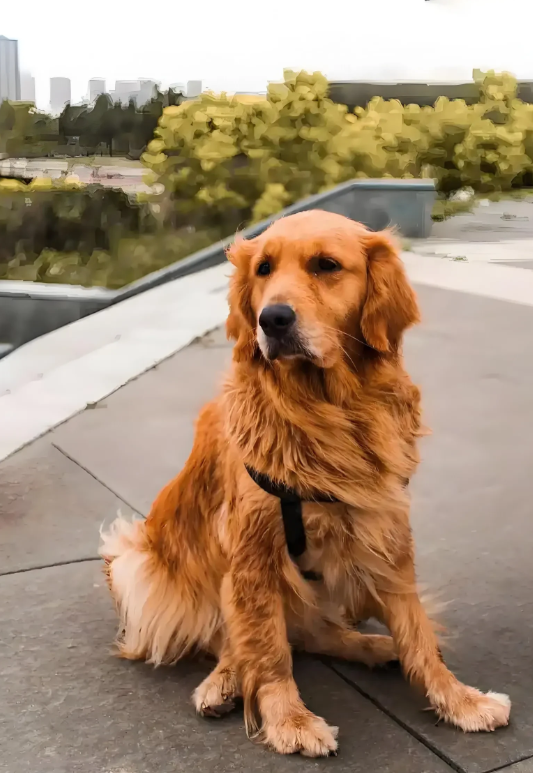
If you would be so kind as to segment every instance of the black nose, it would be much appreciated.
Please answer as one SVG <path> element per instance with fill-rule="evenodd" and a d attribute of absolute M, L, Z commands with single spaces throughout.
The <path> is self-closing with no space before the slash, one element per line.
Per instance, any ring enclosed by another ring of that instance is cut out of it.
<path fill-rule="evenodd" d="M 286 335 L 294 324 L 296 320 L 296 315 L 293 309 L 289 305 L 283 304 L 275 304 L 264 307 L 259 317 L 259 323 L 266 336 L 273 338 L 280 339 Z"/>

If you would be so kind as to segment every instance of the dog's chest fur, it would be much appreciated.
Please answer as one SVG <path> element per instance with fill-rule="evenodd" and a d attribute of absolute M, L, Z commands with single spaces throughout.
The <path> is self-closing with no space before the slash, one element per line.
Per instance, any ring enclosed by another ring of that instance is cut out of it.
<path fill-rule="evenodd" d="M 240 462 L 299 492 L 303 501 L 303 519 L 308 549 L 298 560 L 299 568 L 320 574 L 330 594 L 336 597 L 356 594 L 358 588 L 370 589 L 388 579 L 398 556 L 409 547 L 409 502 L 404 487 L 417 465 L 416 437 L 419 430 L 419 394 L 406 375 L 380 390 L 358 386 L 353 376 L 354 389 L 344 401 L 331 402 L 307 390 L 305 403 L 298 383 L 289 382 L 283 389 L 266 378 L 236 378 L 235 374 L 227 382 L 223 398 L 226 432 Z M 339 501 L 333 504 L 316 503 L 322 493 Z"/>
<path fill-rule="evenodd" d="M 230 381 L 223 398 L 227 432 L 244 464 L 280 483 L 300 492 L 303 499 L 317 498 L 320 493 L 359 507 L 373 506 L 397 480 L 409 479 L 418 462 L 415 440 L 418 423 L 418 411 L 404 400 L 396 401 L 361 392 L 348 408 L 319 400 L 311 400 L 306 404 L 292 395 L 290 386 L 284 394 L 278 388 L 268 393 L 263 384 L 251 381 L 245 388 Z"/>
<path fill-rule="evenodd" d="M 303 503 L 303 517 L 307 546 L 305 553 L 295 561 L 303 572 L 311 571 L 320 576 L 329 594 L 348 606 L 353 606 L 354 598 L 360 594 L 379 587 L 384 579 L 389 577 L 398 559 L 409 547 L 411 539 L 408 511 L 408 498 L 404 492 L 398 492 L 398 501 L 382 510 L 365 511 L 339 503 L 333 504 Z"/>

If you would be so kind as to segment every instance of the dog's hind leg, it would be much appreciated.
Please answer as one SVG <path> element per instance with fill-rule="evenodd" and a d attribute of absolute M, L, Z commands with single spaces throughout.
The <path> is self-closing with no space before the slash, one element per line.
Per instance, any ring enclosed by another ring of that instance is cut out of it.
<path fill-rule="evenodd" d="M 315 624 L 306 628 L 302 635 L 301 648 L 310 653 L 324 655 L 346 660 L 360 662 L 370 667 L 382 666 L 398 659 L 392 637 L 384 635 L 364 634 L 351 628 L 344 624 L 326 619 L 321 619 Z"/>
<path fill-rule="evenodd" d="M 129 659 L 142 659 L 155 665 L 172 664 L 191 651 L 207 649 L 219 626 L 220 618 L 218 603 L 206 593 L 202 593 L 203 587 L 199 578 L 196 582 L 180 568 L 172 571 L 153 548 L 146 531 L 147 522 L 138 520 L 130 521 L 119 516 L 107 531 L 102 531 L 100 553 L 104 560 L 108 583 L 119 614 L 118 650 L 121 657 Z"/>
<path fill-rule="evenodd" d="M 219 656 L 219 662 L 215 668 L 194 691 L 192 698 L 196 710 L 200 715 L 208 717 L 219 717 L 230 712 L 235 706 L 234 700 L 240 694 L 237 676 L 228 642 L 224 641 Z"/>

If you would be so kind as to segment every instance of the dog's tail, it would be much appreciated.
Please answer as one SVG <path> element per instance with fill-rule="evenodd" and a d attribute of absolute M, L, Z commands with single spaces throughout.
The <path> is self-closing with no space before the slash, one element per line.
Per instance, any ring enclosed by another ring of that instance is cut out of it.
<path fill-rule="evenodd" d="M 108 530 L 101 529 L 100 554 L 104 561 L 108 584 L 115 602 L 120 621 L 117 644 L 120 656 L 130 659 L 142 659 L 155 665 L 174 663 L 194 648 L 207 649 L 219 625 L 220 614 L 217 605 L 210 602 L 208 596 L 199 597 L 197 590 L 178 567 L 172 569 L 164 563 L 149 541 L 144 520 L 129 520 L 119 514 Z"/>

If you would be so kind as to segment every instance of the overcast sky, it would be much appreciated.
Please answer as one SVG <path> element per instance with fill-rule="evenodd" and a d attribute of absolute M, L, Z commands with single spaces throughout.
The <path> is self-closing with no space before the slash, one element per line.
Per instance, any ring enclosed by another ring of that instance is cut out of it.
<path fill-rule="evenodd" d="M 38 105 L 45 108 L 49 101 L 49 77 L 56 76 L 71 77 L 73 102 L 85 97 L 90 77 L 105 77 L 109 88 L 113 88 L 115 79 L 153 78 L 165 84 L 201 78 L 205 87 L 215 89 L 263 91 L 268 80 L 280 79 L 284 68 L 322 70 L 330 79 L 469 78 L 474 67 L 508 69 L 520 77 L 533 78 L 533 57 L 529 43 L 533 19 L 533 0 L 314 0 L 179 0 L 86 0 L 82 3 L 71 0 L 0 0 L 0 34 L 19 39 L 21 67 L 36 76 Z"/>

